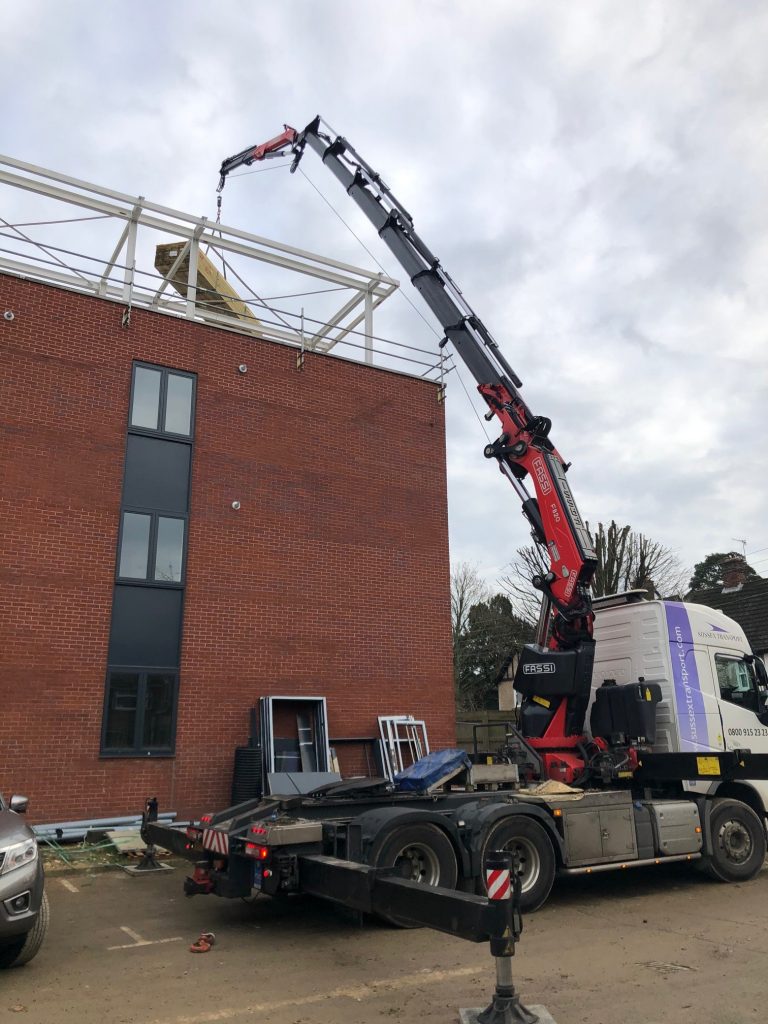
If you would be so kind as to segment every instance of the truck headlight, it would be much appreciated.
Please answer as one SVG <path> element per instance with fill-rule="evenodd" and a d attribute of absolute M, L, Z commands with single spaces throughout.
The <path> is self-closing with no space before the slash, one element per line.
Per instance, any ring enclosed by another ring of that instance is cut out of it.
<path fill-rule="evenodd" d="M 0 847 L 0 875 L 2 875 L 36 861 L 38 856 L 37 840 L 30 838 L 19 843 L 5 847 Z"/>

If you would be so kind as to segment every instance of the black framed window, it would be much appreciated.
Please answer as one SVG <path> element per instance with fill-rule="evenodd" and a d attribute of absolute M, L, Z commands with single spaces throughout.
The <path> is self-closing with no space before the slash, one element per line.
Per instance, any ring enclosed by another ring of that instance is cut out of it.
<path fill-rule="evenodd" d="M 124 512 L 122 517 L 118 576 L 122 578 L 146 580 L 148 571 L 148 563 L 152 518 L 151 514 Z"/>
<path fill-rule="evenodd" d="M 129 425 L 130 429 L 177 437 L 191 438 L 194 419 L 195 375 L 149 365 L 136 363 L 133 372 Z"/>
<path fill-rule="evenodd" d="M 134 366 L 133 387 L 130 422 L 132 426 L 143 428 L 154 431 L 158 430 L 159 414 L 162 379 L 162 371 L 142 366 Z"/>
<path fill-rule="evenodd" d="M 193 381 L 191 377 L 175 373 L 167 372 L 165 382 L 166 386 L 164 412 L 163 428 L 165 432 L 187 436 L 191 435 L 193 395 Z"/>
<path fill-rule="evenodd" d="M 118 563 L 118 579 L 152 583 L 181 585 L 183 581 L 186 528 L 186 517 L 169 516 L 161 513 L 125 510 L 122 515 Z"/>
<path fill-rule="evenodd" d="M 169 755 L 174 754 L 178 676 L 177 671 L 134 669 L 110 669 L 107 680 L 102 738 L 102 754 L 118 756 L 155 755 Z"/>
<path fill-rule="evenodd" d="M 176 583 L 181 583 L 182 579 L 185 530 L 185 520 L 178 518 L 158 515 L 156 519 L 156 528 L 154 556 L 152 560 L 152 577 L 155 582 Z"/>

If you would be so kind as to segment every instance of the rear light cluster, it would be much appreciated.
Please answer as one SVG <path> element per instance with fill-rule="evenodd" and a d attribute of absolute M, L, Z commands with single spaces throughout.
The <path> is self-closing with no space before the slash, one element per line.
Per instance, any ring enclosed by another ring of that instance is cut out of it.
<path fill-rule="evenodd" d="M 260 860 L 266 860 L 268 857 L 270 852 L 269 847 L 264 846 L 250 842 L 246 842 L 245 847 L 245 854 Z"/>
<path fill-rule="evenodd" d="M 269 857 L 270 851 L 269 847 L 253 841 L 246 841 L 245 846 L 245 854 L 254 858 L 263 861 Z M 259 826 L 252 826 L 249 830 L 249 834 L 253 839 L 267 837 L 267 830 Z"/>

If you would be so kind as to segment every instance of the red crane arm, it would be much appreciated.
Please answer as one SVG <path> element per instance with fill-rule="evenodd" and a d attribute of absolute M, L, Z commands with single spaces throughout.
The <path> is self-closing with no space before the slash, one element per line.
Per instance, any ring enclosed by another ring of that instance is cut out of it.
<path fill-rule="evenodd" d="M 297 131 L 288 125 L 284 125 L 284 131 L 280 134 L 262 144 L 250 147 L 229 158 L 222 163 L 220 170 L 219 193 L 223 189 L 227 175 L 237 167 L 250 165 L 254 162 L 270 157 L 278 156 L 283 150 L 293 147 L 298 135 Z"/>

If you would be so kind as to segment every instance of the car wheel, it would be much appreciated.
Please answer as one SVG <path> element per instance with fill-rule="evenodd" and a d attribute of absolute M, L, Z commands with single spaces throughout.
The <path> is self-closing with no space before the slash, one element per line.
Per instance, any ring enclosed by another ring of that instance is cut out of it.
<path fill-rule="evenodd" d="M 15 967 L 24 965 L 34 958 L 41 948 L 48 927 L 50 915 L 47 893 L 44 892 L 39 912 L 32 928 L 29 932 L 0 948 L 0 968 Z"/>

